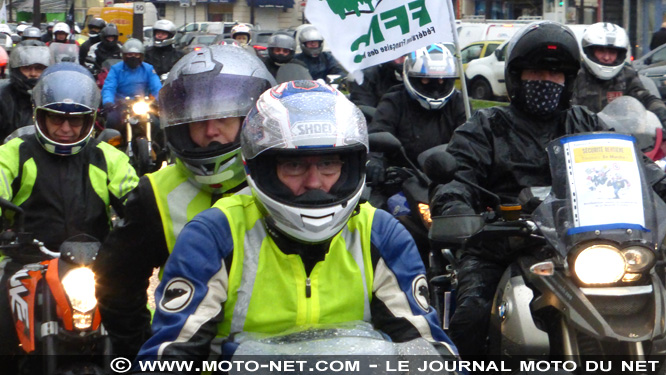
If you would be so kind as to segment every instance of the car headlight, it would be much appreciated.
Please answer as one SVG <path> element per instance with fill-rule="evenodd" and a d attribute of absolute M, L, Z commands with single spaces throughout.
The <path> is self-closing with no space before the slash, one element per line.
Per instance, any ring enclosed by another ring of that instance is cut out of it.
<path fill-rule="evenodd" d="M 139 102 L 135 102 L 132 106 L 132 109 L 133 113 L 140 116 L 144 115 L 148 113 L 150 109 L 150 107 L 148 103 L 144 101 L 137 101 Z"/>
<path fill-rule="evenodd" d="M 75 327 L 79 329 L 86 329 L 90 327 L 92 323 L 92 311 L 96 306 L 97 302 L 95 296 L 95 285 L 94 274 L 91 269 L 85 267 L 81 267 L 68 271 L 62 280 L 62 284 L 71 304 L 73 310 L 73 318 Z"/>
<path fill-rule="evenodd" d="M 604 244 L 597 244 L 586 248 L 580 252 L 574 261 L 574 272 L 580 281 L 586 284 L 604 284 L 613 283 L 621 280 L 625 272 L 625 258 L 618 248 Z"/>

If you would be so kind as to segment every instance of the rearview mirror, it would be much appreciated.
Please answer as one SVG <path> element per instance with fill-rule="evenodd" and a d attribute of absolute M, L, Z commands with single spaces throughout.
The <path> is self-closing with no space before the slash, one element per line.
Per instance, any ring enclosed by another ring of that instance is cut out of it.
<path fill-rule="evenodd" d="M 398 152 L 402 147 L 401 142 L 392 134 L 388 132 L 381 132 L 377 133 L 373 133 L 369 134 L 368 139 L 369 137 L 370 151 L 373 152 L 380 152 L 391 153 Z"/>
<path fill-rule="evenodd" d="M 455 158 L 450 153 L 443 151 L 434 152 L 426 158 L 423 164 L 423 170 L 433 183 L 440 184 L 445 184 L 452 181 L 458 168 L 458 164 Z"/>

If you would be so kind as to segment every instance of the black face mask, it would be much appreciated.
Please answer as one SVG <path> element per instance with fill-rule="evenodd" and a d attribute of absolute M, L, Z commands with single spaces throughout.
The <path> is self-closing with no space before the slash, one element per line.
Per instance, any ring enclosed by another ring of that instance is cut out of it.
<path fill-rule="evenodd" d="M 525 111 L 531 114 L 539 116 L 544 116 L 554 113 L 559 104 L 561 96 L 564 90 L 564 85 L 549 81 L 536 80 L 536 81 L 529 80 L 527 81 L 522 81 L 521 94 Z"/>
<path fill-rule="evenodd" d="M 133 57 L 131 58 L 125 58 L 123 59 L 125 63 L 130 69 L 134 69 L 140 66 L 142 62 L 142 59 L 140 58 Z"/>

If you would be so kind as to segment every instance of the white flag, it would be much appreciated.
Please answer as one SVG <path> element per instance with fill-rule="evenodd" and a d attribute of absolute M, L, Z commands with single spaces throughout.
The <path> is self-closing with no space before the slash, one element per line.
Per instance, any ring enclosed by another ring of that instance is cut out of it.
<path fill-rule="evenodd" d="M 3 4 L 1 9 L 0 7 L 0 23 L 5 24 L 7 23 L 7 14 L 5 1 L 3 0 Z"/>
<path fill-rule="evenodd" d="M 358 71 L 364 68 L 392 60 L 433 43 L 454 43 L 448 0 L 308 0 L 305 12 L 306 17 L 322 34 L 335 57 L 348 72 Z"/>

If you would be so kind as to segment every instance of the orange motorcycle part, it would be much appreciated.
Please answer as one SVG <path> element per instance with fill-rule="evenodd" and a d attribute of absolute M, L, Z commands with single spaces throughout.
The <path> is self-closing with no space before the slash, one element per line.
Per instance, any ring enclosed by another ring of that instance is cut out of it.
<path fill-rule="evenodd" d="M 43 276 L 43 270 L 33 270 L 27 272 L 27 276 L 19 280 L 27 290 L 25 297 L 20 297 L 27 303 L 27 316 L 23 316 L 28 320 L 15 319 L 15 327 L 19 341 L 22 346 L 22 350 L 28 353 L 35 351 L 36 344 L 35 323 L 35 319 L 34 315 L 35 309 L 35 297 L 37 293 L 37 288 L 39 283 Z M 40 263 L 47 266 L 48 261 Z"/>
<path fill-rule="evenodd" d="M 53 259 L 49 261 L 49 265 L 45 277 L 56 303 L 56 312 L 61 321 L 65 330 L 70 331 L 74 331 L 73 318 L 73 310 L 70 304 L 61 282 L 58 270 L 58 263 L 59 259 Z M 92 330 L 97 330 L 101 323 L 101 318 L 98 307 L 96 307 L 93 316 L 93 321 L 91 327 Z"/>

